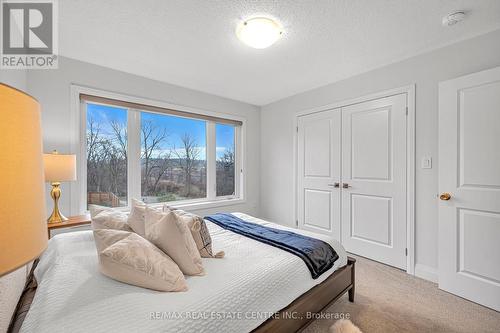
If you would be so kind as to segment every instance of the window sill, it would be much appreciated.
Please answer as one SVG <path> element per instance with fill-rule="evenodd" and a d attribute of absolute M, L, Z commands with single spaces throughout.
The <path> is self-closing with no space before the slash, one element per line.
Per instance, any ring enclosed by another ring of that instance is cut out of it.
<path fill-rule="evenodd" d="M 240 198 L 235 198 L 231 199 L 225 199 L 209 201 L 187 202 L 172 202 L 170 205 L 168 202 L 159 204 L 151 204 L 152 207 L 161 207 L 166 204 L 173 207 L 185 210 L 190 210 L 195 211 L 203 209 L 215 208 L 220 207 L 231 206 L 240 204 L 244 204 L 247 200 Z"/>

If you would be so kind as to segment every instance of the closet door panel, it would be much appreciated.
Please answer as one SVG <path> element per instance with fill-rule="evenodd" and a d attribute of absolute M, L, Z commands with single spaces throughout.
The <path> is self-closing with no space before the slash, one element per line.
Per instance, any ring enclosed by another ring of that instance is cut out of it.
<path fill-rule="evenodd" d="M 298 141 L 297 196 L 297 214 L 298 224 L 300 228 L 333 236 L 340 241 L 340 189 L 334 185 L 340 183 L 340 172 L 341 168 L 340 159 L 341 120 L 340 109 L 335 109 L 299 117 L 298 122 Z"/>
<path fill-rule="evenodd" d="M 406 127 L 406 93 L 365 102 L 342 108 L 342 242 L 347 251 L 400 268 L 406 268 Z"/>

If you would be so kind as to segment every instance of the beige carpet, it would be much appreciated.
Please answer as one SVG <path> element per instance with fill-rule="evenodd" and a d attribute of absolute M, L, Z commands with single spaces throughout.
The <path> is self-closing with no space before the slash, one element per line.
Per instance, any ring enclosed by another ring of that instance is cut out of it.
<path fill-rule="evenodd" d="M 448 293 L 438 289 L 436 284 L 411 276 L 400 270 L 366 259 L 357 257 L 356 268 L 356 286 L 355 303 L 350 303 L 345 295 L 325 311 L 332 318 L 339 318 L 335 314 L 349 314 L 349 319 L 365 333 L 390 332 L 457 332 L 478 333 L 485 332 L 500 333 L 500 313 Z M 328 328 L 334 323 L 336 319 L 317 319 L 303 331 L 308 333 L 319 332 L 328 332 Z"/>

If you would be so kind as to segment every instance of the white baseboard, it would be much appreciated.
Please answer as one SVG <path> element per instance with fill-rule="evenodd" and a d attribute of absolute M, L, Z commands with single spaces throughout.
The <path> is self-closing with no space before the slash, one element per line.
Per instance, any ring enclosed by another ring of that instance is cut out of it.
<path fill-rule="evenodd" d="M 415 264 L 415 276 L 419 277 L 426 280 L 436 283 L 438 283 L 438 270 L 435 268 L 426 265 L 420 264 L 416 263 L 418 264 Z"/>

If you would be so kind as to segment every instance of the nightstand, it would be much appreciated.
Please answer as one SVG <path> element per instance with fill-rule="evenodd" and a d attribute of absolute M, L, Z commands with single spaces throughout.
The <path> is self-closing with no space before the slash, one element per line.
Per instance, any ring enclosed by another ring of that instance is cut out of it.
<path fill-rule="evenodd" d="M 59 223 L 55 223 L 47 224 L 48 237 L 50 240 L 51 236 L 51 230 L 63 228 L 69 228 L 83 225 L 87 225 L 91 223 L 91 220 L 90 215 L 86 214 L 87 215 L 82 215 L 69 217 L 67 221 Z"/>

